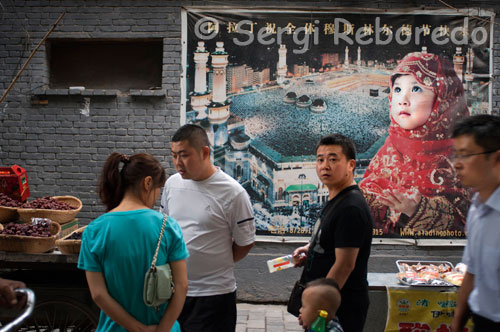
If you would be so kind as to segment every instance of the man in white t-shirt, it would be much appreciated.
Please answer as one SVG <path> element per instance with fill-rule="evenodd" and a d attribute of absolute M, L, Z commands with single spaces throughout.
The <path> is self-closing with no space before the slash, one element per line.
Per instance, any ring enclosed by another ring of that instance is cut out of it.
<path fill-rule="evenodd" d="M 178 320 L 183 332 L 215 331 L 220 332 L 234 332 L 236 325 L 236 282 L 234 274 L 234 263 L 245 257 L 253 246 L 255 239 L 255 229 L 253 211 L 247 192 L 238 182 L 211 163 L 209 141 L 206 132 L 197 125 L 187 124 L 178 129 L 172 139 L 171 147 L 173 162 L 178 173 L 168 179 L 164 189 L 161 201 L 161 211 L 173 217 L 181 226 L 186 244 L 190 254 L 187 260 L 189 288 L 183 310 Z"/>

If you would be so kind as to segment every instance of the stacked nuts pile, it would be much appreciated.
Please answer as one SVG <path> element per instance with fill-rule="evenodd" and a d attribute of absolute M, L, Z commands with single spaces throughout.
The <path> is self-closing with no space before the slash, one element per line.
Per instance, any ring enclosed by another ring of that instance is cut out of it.
<path fill-rule="evenodd" d="M 23 203 L 19 201 L 15 200 L 11 198 L 5 194 L 4 193 L 0 193 L 0 206 L 7 207 L 20 207 Z"/>
<path fill-rule="evenodd" d="M 53 235 L 49 230 L 49 223 L 43 221 L 36 224 L 21 224 L 9 223 L 5 225 L 3 231 L 0 232 L 0 234 L 11 235 L 27 236 L 38 237 L 49 237 Z"/>
<path fill-rule="evenodd" d="M 40 209 L 61 210 L 72 210 L 76 209 L 76 208 L 67 203 L 60 201 L 54 199 L 48 196 L 44 197 L 33 200 L 33 201 L 22 204 L 21 208 L 32 209 Z"/>
<path fill-rule="evenodd" d="M 65 239 L 67 240 L 81 240 L 82 238 L 82 233 L 84 232 L 74 232 L 74 233 L 70 235 L 70 236 Z"/>

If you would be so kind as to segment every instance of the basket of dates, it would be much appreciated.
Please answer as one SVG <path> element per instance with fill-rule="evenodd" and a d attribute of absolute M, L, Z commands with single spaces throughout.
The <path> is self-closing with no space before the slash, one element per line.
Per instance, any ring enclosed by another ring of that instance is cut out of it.
<path fill-rule="evenodd" d="M 86 226 L 83 227 L 79 228 L 71 233 L 60 239 L 56 240 L 56 245 L 61 253 L 66 254 L 80 254 L 81 241 L 83 232 Z"/>
<path fill-rule="evenodd" d="M 53 249 L 55 245 L 56 238 L 62 227 L 57 222 L 52 222 L 48 219 L 40 219 L 39 221 L 33 224 L 21 224 L 9 223 L 5 225 L 0 225 L 0 251 L 30 253 L 43 253 Z"/>
<path fill-rule="evenodd" d="M 3 193 L 0 193 L 0 222 L 5 223 L 13 221 L 16 221 L 19 217 L 17 210 L 23 203 L 14 199 Z"/>
<path fill-rule="evenodd" d="M 19 216 L 22 221 L 26 223 L 31 223 L 31 218 L 48 218 L 60 224 L 64 224 L 73 220 L 81 209 L 82 207 L 82 202 L 77 198 L 73 196 L 55 196 L 51 197 L 43 197 L 23 204 L 18 210 Z"/>
<path fill-rule="evenodd" d="M 463 275 L 459 272 L 456 271 L 451 263 L 447 261 L 407 261 L 397 260 L 396 264 L 399 270 L 398 277 L 400 283 L 412 286 L 460 286 Z"/>

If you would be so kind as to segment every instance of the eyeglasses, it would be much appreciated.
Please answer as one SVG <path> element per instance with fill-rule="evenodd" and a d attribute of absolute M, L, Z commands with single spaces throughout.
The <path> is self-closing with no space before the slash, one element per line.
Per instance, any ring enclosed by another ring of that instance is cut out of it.
<path fill-rule="evenodd" d="M 465 154 L 452 154 L 451 156 L 451 160 L 454 161 L 463 161 L 468 159 L 473 156 L 480 155 L 489 154 L 497 151 L 500 149 L 494 149 L 496 150 L 491 150 L 477 153 Z"/>

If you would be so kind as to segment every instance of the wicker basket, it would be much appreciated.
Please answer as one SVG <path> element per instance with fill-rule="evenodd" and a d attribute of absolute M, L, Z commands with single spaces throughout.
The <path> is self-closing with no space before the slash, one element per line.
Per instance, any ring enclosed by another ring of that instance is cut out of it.
<path fill-rule="evenodd" d="M 17 213 L 17 208 L 0 206 L 0 223 L 5 223 L 18 220 L 19 216 L 18 211 Z"/>
<path fill-rule="evenodd" d="M 49 230 L 53 236 L 47 237 L 36 237 L 28 236 L 12 235 L 0 234 L 0 251 L 14 252 L 33 253 L 43 253 L 48 251 L 54 248 L 57 236 L 61 229 L 61 227 L 58 223 L 54 222 L 49 224 Z M 3 226 L 0 225 L 0 230 L 3 230 Z"/>
<path fill-rule="evenodd" d="M 18 208 L 17 210 L 19 214 L 21 220 L 26 223 L 31 223 L 31 218 L 35 217 L 38 218 L 48 218 L 60 224 L 66 223 L 74 219 L 82 207 L 82 202 L 77 198 L 73 196 L 53 196 L 52 198 L 59 201 L 67 203 L 77 209 L 71 210 L 61 210 L 39 209 L 34 209 Z"/>
<path fill-rule="evenodd" d="M 66 239 L 68 238 L 75 233 L 83 232 L 83 230 L 87 227 L 85 226 L 81 227 L 62 238 L 57 240 L 56 241 L 56 245 L 61 253 L 66 254 L 80 254 L 81 240 L 70 239 Z"/>

